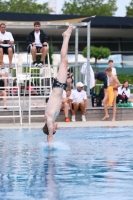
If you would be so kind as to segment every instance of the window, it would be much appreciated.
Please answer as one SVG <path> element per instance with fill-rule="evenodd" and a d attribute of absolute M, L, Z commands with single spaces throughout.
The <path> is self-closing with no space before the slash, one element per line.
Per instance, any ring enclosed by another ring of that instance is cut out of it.
<path fill-rule="evenodd" d="M 122 57 L 123 63 L 123 67 L 128 68 L 129 68 L 133 67 L 133 55 L 123 55 Z"/>
<path fill-rule="evenodd" d="M 131 42 L 121 42 L 121 50 L 124 51 L 133 51 L 133 41 Z"/>

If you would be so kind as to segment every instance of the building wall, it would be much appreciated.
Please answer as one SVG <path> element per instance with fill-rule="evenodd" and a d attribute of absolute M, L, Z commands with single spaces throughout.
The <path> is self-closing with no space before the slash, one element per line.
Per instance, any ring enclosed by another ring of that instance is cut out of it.
<path fill-rule="evenodd" d="M 91 45 L 98 47 L 103 46 L 103 47 L 107 47 L 111 50 L 111 54 L 110 59 L 113 59 L 116 67 L 132 68 L 133 66 L 133 38 L 128 38 L 102 37 L 91 37 Z M 15 43 L 17 44 L 16 48 L 18 53 L 26 52 L 27 50 L 26 40 L 26 36 L 22 35 L 14 35 Z M 50 36 L 49 39 L 49 44 L 53 46 L 54 48 L 54 53 L 60 53 L 60 51 L 62 44 L 62 37 L 58 36 Z M 82 53 L 83 50 L 86 45 L 87 37 L 85 36 L 79 36 L 79 44 L 78 49 L 79 47 L 79 53 L 83 54 Z M 75 52 L 75 38 L 76 37 L 72 36 L 69 43 L 69 52 L 70 54 L 74 54 Z M 103 64 L 99 64 L 98 67 L 102 67 L 105 65 Z"/>

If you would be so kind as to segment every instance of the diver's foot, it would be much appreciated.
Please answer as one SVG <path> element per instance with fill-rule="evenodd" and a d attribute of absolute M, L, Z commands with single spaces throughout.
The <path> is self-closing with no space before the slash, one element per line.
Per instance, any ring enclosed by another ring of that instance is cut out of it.
<path fill-rule="evenodd" d="M 33 102 L 32 104 L 33 106 L 37 106 L 37 103 Z"/>
<path fill-rule="evenodd" d="M 70 24 L 66 31 L 61 35 L 64 37 L 70 37 L 70 36 L 72 32 L 73 26 L 74 25 Z"/>
<path fill-rule="evenodd" d="M 106 119 L 107 118 L 109 118 L 109 115 L 105 115 L 103 119 L 102 117 L 102 121 Z"/>

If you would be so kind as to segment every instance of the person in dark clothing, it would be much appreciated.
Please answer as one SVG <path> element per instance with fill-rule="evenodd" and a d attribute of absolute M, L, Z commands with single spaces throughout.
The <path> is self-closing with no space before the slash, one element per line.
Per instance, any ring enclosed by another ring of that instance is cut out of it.
<path fill-rule="evenodd" d="M 67 73 L 67 82 L 68 88 L 71 88 L 71 83 L 73 83 L 73 69 L 72 68 L 68 66 Z"/>
<path fill-rule="evenodd" d="M 4 96 L 3 97 L 4 108 L 2 109 L 7 109 L 6 104 L 6 92 L 4 86 L 5 88 L 5 82 L 2 78 L 2 76 L 0 73 L 0 96 Z"/>
<path fill-rule="evenodd" d="M 99 72 L 95 73 L 95 85 L 97 81 L 97 80 L 102 81 L 104 85 L 104 87 L 103 85 L 104 89 L 107 89 L 108 85 L 108 78 L 105 72 Z"/>
<path fill-rule="evenodd" d="M 108 81 L 108 77 L 106 73 L 107 72 L 96 72 L 95 75 L 95 86 L 98 79 L 99 81 L 103 82 L 103 87 L 102 87 L 100 92 L 99 95 L 97 95 L 99 100 L 100 97 L 100 100 L 97 101 L 101 102 L 98 104 L 102 105 L 102 102 L 105 96 L 105 94 L 107 90 L 108 84 L 109 86 Z M 95 98 L 95 94 L 94 96 L 93 100 Z M 93 101 L 92 102 L 93 104 Z"/>
<path fill-rule="evenodd" d="M 31 54 L 32 52 L 33 63 L 34 67 L 42 67 L 43 63 L 44 60 L 47 54 L 48 50 L 48 40 L 47 36 L 44 31 L 40 29 L 41 25 L 40 22 L 36 21 L 35 23 L 34 21 L 34 30 L 28 34 L 26 41 L 27 45 L 31 45 L 32 45 Z M 37 63 L 36 58 L 36 53 L 42 53 L 41 58 L 39 63 Z M 29 46 L 28 50 L 28 54 L 30 51 L 30 46 Z"/>

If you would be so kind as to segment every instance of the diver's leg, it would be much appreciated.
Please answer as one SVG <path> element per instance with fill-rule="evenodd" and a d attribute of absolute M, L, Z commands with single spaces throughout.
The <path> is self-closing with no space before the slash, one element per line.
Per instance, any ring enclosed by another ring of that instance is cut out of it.
<path fill-rule="evenodd" d="M 74 26 L 70 24 L 67 30 L 62 34 L 63 38 L 63 42 L 61 50 L 61 62 L 59 70 L 57 76 L 58 81 L 62 83 L 66 83 L 67 77 L 67 71 L 68 61 L 67 56 L 68 48 L 69 38 L 70 38 L 73 27 Z"/>
<path fill-rule="evenodd" d="M 114 97 L 113 106 L 113 114 L 112 121 L 115 121 L 116 117 L 116 101 L 117 95 L 117 91 L 115 89 L 114 93 Z"/>
<path fill-rule="evenodd" d="M 104 119 L 109 118 L 108 109 L 107 105 L 108 101 L 108 92 L 106 90 L 104 98 L 102 102 L 103 102 L 105 114 L 104 118 L 102 118 L 102 120 L 106 120 Z"/>

